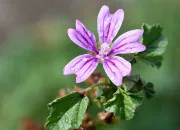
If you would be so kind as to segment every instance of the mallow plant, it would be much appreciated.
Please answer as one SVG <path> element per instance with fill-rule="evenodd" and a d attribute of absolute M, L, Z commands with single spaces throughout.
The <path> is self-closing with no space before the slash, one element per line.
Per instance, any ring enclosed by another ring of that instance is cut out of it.
<path fill-rule="evenodd" d="M 124 16 L 124 11 L 121 9 L 117 10 L 115 13 L 111 14 L 108 6 L 104 5 L 100 10 L 97 19 L 97 24 L 98 38 L 90 31 L 78 20 L 76 20 L 76 25 L 75 29 L 71 28 L 67 31 L 69 38 L 78 46 L 90 52 L 83 54 L 74 58 L 63 68 L 63 75 L 76 74 L 76 83 L 85 82 L 91 84 L 91 86 L 88 85 L 87 88 L 80 91 L 76 90 L 69 93 L 62 97 L 56 99 L 47 105 L 50 111 L 50 115 L 45 126 L 47 130 L 63 130 L 83 128 L 83 122 L 88 112 L 87 110 L 90 105 L 94 104 L 98 106 L 102 113 L 98 113 L 100 120 L 103 115 L 106 118 L 111 118 L 112 124 L 114 120 L 129 120 L 133 118 L 136 110 L 143 102 L 145 98 L 149 99 L 154 96 L 155 93 L 153 83 L 144 81 L 140 75 L 132 75 L 131 73 L 134 64 L 140 61 L 159 69 L 161 67 L 163 58 L 162 54 L 163 54 L 168 43 L 167 39 L 162 34 L 162 28 L 158 25 L 152 25 L 144 24 L 138 29 L 134 29 L 126 32 L 116 38 L 115 38 L 123 22 Z M 96 68 L 101 63 L 107 76 L 100 76 L 95 80 L 93 76 Z M 90 83 L 90 79 L 95 82 Z M 108 114 L 112 116 L 107 117 Z"/>

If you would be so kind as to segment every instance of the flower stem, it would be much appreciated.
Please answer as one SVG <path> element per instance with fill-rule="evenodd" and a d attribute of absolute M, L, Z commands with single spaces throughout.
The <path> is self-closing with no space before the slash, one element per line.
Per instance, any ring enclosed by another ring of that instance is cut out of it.
<path fill-rule="evenodd" d="M 100 82 L 87 88 L 84 90 L 87 92 L 91 91 L 92 89 L 103 85 L 109 85 L 109 83 L 105 82 Z"/>

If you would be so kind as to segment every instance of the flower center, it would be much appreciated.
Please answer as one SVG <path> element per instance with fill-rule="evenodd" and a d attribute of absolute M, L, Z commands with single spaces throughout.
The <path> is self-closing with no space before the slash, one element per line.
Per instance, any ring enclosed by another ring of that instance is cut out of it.
<path fill-rule="evenodd" d="M 98 55 L 96 57 L 102 61 L 103 63 L 104 60 L 110 58 L 106 55 L 110 52 L 111 47 L 110 49 L 109 44 L 105 43 L 103 43 L 102 45 L 101 43 L 101 48 Z"/>

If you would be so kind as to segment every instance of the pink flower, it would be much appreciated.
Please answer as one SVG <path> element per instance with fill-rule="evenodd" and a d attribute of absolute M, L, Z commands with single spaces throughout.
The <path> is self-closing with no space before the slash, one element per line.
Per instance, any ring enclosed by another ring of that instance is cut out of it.
<path fill-rule="evenodd" d="M 143 30 L 139 29 L 129 31 L 125 33 L 120 36 L 113 42 L 114 37 L 115 37 L 119 30 L 122 24 L 124 17 L 124 11 L 121 9 L 117 10 L 114 14 L 110 14 L 109 7 L 104 5 L 101 9 L 98 16 L 97 23 L 98 28 L 97 28 L 101 47 L 98 49 L 96 41 L 96 39 L 93 33 L 86 29 L 86 27 L 78 20 L 76 20 L 76 29 L 68 29 L 68 35 L 73 42 L 82 48 L 87 50 L 91 52 L 91 54 L 84 54 L 79 56 L 75 58 L 66 65 L 64 69 L 64 75 L 72 74 L 76 74 L 77 75 L 76 80 L 77 84 L 84 81 L 91 75 L 98 65 L 100 63 L 102 63 L 105 71 L 109 78 L 116 86 L 120 86 L 122 83 L 123 77 L 126 76 L 130 75 L 131 69 L 131 64 L 127 61 L 121 57 L 114 55 L 120 54 L 135 53 L 144 51 L 147 48 L 139 42 L 139 38 L 140 39 L 143 33 Z"/>

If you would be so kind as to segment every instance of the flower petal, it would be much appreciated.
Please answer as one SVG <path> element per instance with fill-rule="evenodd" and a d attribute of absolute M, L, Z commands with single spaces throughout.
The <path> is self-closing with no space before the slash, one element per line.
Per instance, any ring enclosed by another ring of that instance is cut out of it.
<path fill-rule="evenodd" d="M 65 75 L 74 74 L 79 71 L 79 70 L 81 67 L 83 65 L 88 61 L 92 59 L 93 59 L 95 58 L 91 55 L 89 54 L 86 54 L 78 56 L 72 60 L 64 67 L 63 74 Z"/>
<path fill-rule="evenodd" d="M 109 59 L 104 61 L 103 63 L 103 67 L 104 67 L 106 73 L 110 79 L 116 86 L 120 86 L 122 83 L 123 77 L 126 76 L 130 75 L 131 69 L 131 64 L 129 62 L 122 58 L 117 56 L 113 56 L 113 57 Z"/>
<path fill-rule="evenodd" d="M 144 30 L 137 29 L 136 30 L 132 30 L 127 32 L 123 34 L 118 38 L 115 41 L 112 47 L 112 49 L 109 54 L 110 55 L 122 54 L 131 53 L 135 53 L 144 51 L 147 48 L 144 45 L 138 42 L 141 37 L 142 37 L 143 31 Z"/>
<path fill-rule="evenodd" d="M 111 23 L 110 24 L 108 36 L 107 41 L 109 43 L 111 43 L 114 37 L 115 37 L 119 30 L 122 24 L 124 17 L 124 11 L 121 9 L 117 10 L 112 16 Z"/>
<path fill-rule="evenodd" d="M 127 43 L 129 44 L 124 44 L 124 45 L 117 49 L 115 49 L 113 53 L 116 54 L 121 54 L 134 53 L 141 52 L 145 50 L 146 48 L 143 44 L 139 43 Z"/>
<path fill-rule="evenodd" d="M 83 48 L 92 52 L 97 53 L 98 53 L 97 45 L 96 44 L 96 40 L 94 34 L 85 28 L 85 26 L 78 20 L 76 20 L 76 29 L 68 29 L 68 35 L 73 42 L 82 48 Z"/>
<path fill-rule="evenodd" d="M 124 17 L 124 11 L 121 9 L 117 10 L 114 14 L 110 14 L 110 12 L 108 6 L 104 5 L 101 9 L 99 13 L 97 22 L 98 26 L 98 29 L 99 39 L 101 43 L 106 43 L 110 44 L 118 32 L 122 24 Z"/>
<path fill-rule="evenodd" d="M 85 81 L 94 71 L 98 65 L 99 61 L 97 58 L 93 57 L 93 58 L 84 63 L 79 70 L 79 71 L 76 72 L 77 77 L 76 78 L 76 83 L 79 83 Z"/>
<path fill-rule="evenodd" d="M 98 13 L 97 24 L 97 28 L 100 42 L 103 43 L 105 42 L 104 32 L 105 30 L 105 24 L 108 22 L 104 22 L 108 20 L 108 19 L 111 15 L 110 14 L 109 7 L 105 5 L 101 7 L 103 8 L 100 9 L 99 15 Z"/>

